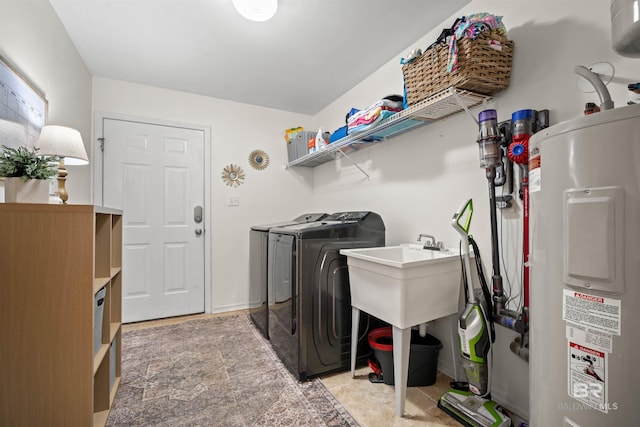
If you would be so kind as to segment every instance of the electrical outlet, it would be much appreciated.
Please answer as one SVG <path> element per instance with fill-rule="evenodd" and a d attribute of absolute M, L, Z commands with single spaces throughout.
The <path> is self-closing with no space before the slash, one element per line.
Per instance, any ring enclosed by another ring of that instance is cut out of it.
<path fill-rule="evenodd" d="M 227 206 L 239 206 L 239 196 L 237 195 L 229 195 L 227 198 Z"/>

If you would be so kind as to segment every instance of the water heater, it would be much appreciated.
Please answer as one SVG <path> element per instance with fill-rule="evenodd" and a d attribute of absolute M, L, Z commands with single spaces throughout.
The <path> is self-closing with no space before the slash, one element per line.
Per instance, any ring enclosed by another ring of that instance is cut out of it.
<path fill-rule="evenodd" d="M 638 332 L 640 328 L 640 104 L 600 112 L 555 125 L 533 135 L 529 143 L 530 233 L 530 426 L 590 427 L 638 425 L 640 418 L 640 372 L 639 368 L 640 342 Z"/>
<path fill-rule="evenodd" d="M 639 0 L 611 0 L 611 23 L 612 45 L 614 50 L 621 55 L 631 57 L 640 57 L 640 9 Z"/>

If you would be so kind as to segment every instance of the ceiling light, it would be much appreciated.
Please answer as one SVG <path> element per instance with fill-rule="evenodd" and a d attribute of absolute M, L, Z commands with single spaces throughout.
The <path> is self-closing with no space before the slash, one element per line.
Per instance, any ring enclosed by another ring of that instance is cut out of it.
<path fill-rule="evenodd" d="M 252 21 L 261 22 L 271 19 L 277 11 L 278 5 L 277 0 L 231 0 L 234 6 L 240 15 Z"/>

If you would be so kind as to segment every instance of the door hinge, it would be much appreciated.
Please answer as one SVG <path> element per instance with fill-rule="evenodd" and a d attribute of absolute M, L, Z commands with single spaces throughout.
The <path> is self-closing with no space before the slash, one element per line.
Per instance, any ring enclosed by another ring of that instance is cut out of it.
<path fill-rule="evenodd" d="M 100 142 L 100 148 L 101 152 L 104 152 L 104 147 L 105 139 L 104 137 L 100 137 L 96 139 Z"/>

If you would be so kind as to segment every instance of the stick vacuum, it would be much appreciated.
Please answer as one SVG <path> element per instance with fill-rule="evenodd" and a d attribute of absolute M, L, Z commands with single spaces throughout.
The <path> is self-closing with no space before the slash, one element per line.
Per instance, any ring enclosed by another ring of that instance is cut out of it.
<path fill-rule="evenodd" d="M 460 216 L 457 212 L 452 219 L 452 226 L 461 235 L 462 247 L 461 251 L 464 267 L 463 277 L 466 305 L 459 317 L 458 326 L 458 331 L 463 368 L 468 381 L 469 390 L 481 397 L 488 395 L 488 370 L 487 357 L 489 353 L 491 342 L 489 334 L 490 327 L 486 314 L 476 298 L 471 280 L 471 273 L 469 249 L 469 238 L 468 231 L 473 210 L 472 200 L 469 200 L 462 209 L 462 215 L 468 208 L 469 212 L 464 225 L 460 223 Z"/>
<path fill-rule="evenodd" d="M 457 382 L 452 383 L 453 387 L 440 398 L 438 406 L 465 426 L 508 427 L 512 421 L 499 410 L 498 404 L 490 400 L 490 358 L 491 344 L 494 339 L 493 326 L 483 306 L 476 297 L 472 279 L 469 245 L 473 247 L 478 275 L 485 302 L 490 307 L 486 310 L 490 313 L 491 299 L 482 268 L 479 250 L 474 240 L 468 233 L 473 212 L 473 204 L 471 198 L 454 214 L 451 224 L 461 237 L 462 280 L 465 292 L 465 306 L 458 320 L 458 331 L 461 361 L 468 384 L 466 388 Z"/>

